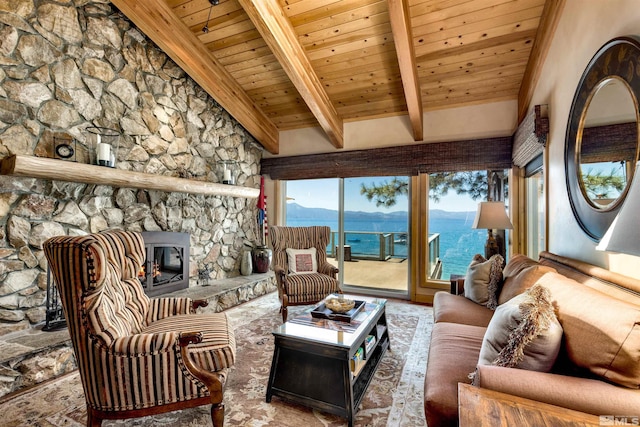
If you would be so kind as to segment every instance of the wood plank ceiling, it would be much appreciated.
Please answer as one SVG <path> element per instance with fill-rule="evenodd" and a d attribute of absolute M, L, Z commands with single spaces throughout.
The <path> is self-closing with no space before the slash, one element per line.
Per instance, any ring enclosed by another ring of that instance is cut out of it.
<path fill-rule="evenodd" d="M 522 116 L 528 107 L 529 99 L 564 0 L 403 0 L 222 0 L 210 10 L 210 0 L 111 0 L 114 4 L 179 64 L 271 152 L 278 153 L 277 131 L 320 125 L 335 148 L 343 147 L 342 122 L 410 114 L 414 137 L 418 141 L 423 139 L 422 111 L 518 99 Z M 250 123 L 265 120 L 270 123 Z"/>

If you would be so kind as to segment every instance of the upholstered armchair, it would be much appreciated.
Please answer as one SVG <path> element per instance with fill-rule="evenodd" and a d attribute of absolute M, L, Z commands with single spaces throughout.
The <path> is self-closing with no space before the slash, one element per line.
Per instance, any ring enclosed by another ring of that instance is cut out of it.
<path fill-rule="evenodd" d="M 110 231 L 79 237 L 59 236 L 47 240 L 44 245 L 45 254 L 60 294 L 69 329 L 87 404 L 87 426 L 100 426 L 103 419 L 133 418 L 197 406 L 211 404 L 213 426 L 222 426 L 224 421 L 223 391 L 228 368 L 233 365 L 235 358 L 235 339 L 225 314 L 195 314 L 196 307 L 206 305 L 206 301 L 193 301 L 188 298 L 158 298 L 150 300 L 145 294 L 137 277 L 140 266 L 144 264 L 145 250 L 142 235 L 135 232 Z"/>
<path fill-rule="evenodd" d="M 276 277 L 283 321 L 286 322 L 288 313 L 287 306 L 313 304 L 319 302 L 331 293 L 341 292 L 337 278 L 338 269 L 327 261 L 326 249 L 330 239 L 330 227 L 326 226 L 294 227 L 270 226 L 269 231 L 273 252 L 273 267 Z M 315 260 L 311 258 L 315 248 Z"/>

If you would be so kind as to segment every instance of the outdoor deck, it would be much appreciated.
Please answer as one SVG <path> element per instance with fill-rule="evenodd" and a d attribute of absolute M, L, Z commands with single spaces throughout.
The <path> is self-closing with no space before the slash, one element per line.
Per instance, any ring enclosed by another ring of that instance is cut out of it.
<path fill-rule="evenodd" d="M 402 290 L 406 290 L 408 286 L 408 260 L 391 259 L 386 261 L 356 259 L 352 261 L 345 261 L 345 272 L 344 283 L 381 289 Z M 334 258 L 328 258 L 329 262 L 338 267 L 338 261 Z"/>

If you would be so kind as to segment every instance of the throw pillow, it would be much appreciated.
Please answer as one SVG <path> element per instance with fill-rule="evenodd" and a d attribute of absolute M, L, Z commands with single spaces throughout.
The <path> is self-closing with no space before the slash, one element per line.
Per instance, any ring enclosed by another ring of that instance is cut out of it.
<path fill-rule="evenodd" d="M 288 259 L 289 271 L 292 274 L 303 274 L 316 273 L 317 271 L 316 248 L 302 249 L 295 249 L 287 248 L 286 251 Z"/>
<path fill-rule="evenodd" d="M 469 299 L 479 304 L 486 306 L 492 310 L 496 308 L 497 304 L 497 295 L 498 289 L 502 280 L 502 266 L 504 262 L 503 257 L 498 254 L 493 256 L 487 261 L 481 254 L 476 254 L 473 258 L 466 274 L 464 288 L 464 296 Z"/>
<path fill-rule="evenodd" d="M 548 289 L 539 285 L 534 285 L 530 289 L 498 307 L 487 328 L 481 348 L 478 364 L 503 366 L 545 372 L 549 372 L 553 366 L 560 351 L 563 334 L 562 328 L 555 314 Z"/>
<path fill-rule="evenodd" d="M 588 369 L 593 374 L 620 385 L 636 389 L 640 388 L 640 311 L 637 305 L 605 294 L 565 276 L 555 273 L 547 273 L 536 282 L 550 290 L 552 303 L 557 307 L 557 316 L 564 330 L 564 349 L 569 359 L 579 367 Z"/>

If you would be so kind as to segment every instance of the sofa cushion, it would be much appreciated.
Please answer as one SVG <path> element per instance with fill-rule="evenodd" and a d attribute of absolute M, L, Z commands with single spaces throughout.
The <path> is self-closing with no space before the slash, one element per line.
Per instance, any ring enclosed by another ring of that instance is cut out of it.
<path fill-rule="evenodd" d="M 534 261 L 528 258 L 532 263 L 522 260 L 515 261 L 516 267 L 509 268 L 509 263 L 505 268 L 503 272 L 504 280 L 498 298 L 498 305 L 504 304 L 512 298 L 521 294 L 535 284 L 538 279 L 547 273 L 556 271 L 551 267 L 539 265 Z"/>
<path fill-rule="evenodd" d="M 445 322 L 434 324 L 432 332 L 427 364 L 427 370 L 424 385 L 424 407 L 428 426 L 457 426 L 458 412 L 457 383 L 462 382 L 469 383 L 467 376 L 476 366 L 482 341 L 486 328 Z"/>
<path fill-rule="evenodd" d="M 484 337 L 479 357 L 479 365 L 493 365 L 546 372 L 550 371 L 558 355 L 561 346 L 563 331 L 554 313 L 554 309 L 550 301 L 550 295 L 547 289 L 539 285 L 535 285 L 530 289 L 498 307 L 495 312 L 490 322 Z"/>
<path fill-rule="evenodd" d="M 444 291 L 435 293 L 433 302 L 434 318 L 434 322 L 447 322 L 486 327 L 489 323 L 494 312 L 486 307 L 476 303 L 460 295 L 454 295 Z"/>
<path fill-rule="evenodd" d="M 612 297 L 578 283 L 572 279 L 556 273 L 547 273 L 536 282 L 546 287 L 551 291 L 552 303 L 556 306 L 558 319 L 563 327 L 566 355 L 577 366 L 588 369 L 591 373 L 623 386 L 634 388 L 640 388 L 640 308 L 636 305 Z"/>
<path fill-rule="evenodd" d="M 521 254 L 514 254 L 509 260 L 503 270 L 503 276 L 505 281 L 508 278 L 516 275 L 526 268 L 536 265 L 539 265 L 539 263 L 525 255 Z"/>
<path fill-rule="evenodd" d="M 313 247 L 308 249 L 298 249 L 286 248 L 286 251 L 288 259 L 289 270 L 291 274 L 305 274 L 316 273 L 317 269 L 316 248 Z"/>
<path fill-rule="evenodd" d="M 488 261 L 481 254 L 476 254 L 468 268 L 465 279 L 464 296 L 474 302 L 488 307 L 494 310 L 497 305 L 497 294 L 498 288 L 502 280 L 502 266 L 504 259 L 499 255 L 494 255 Z"/>

